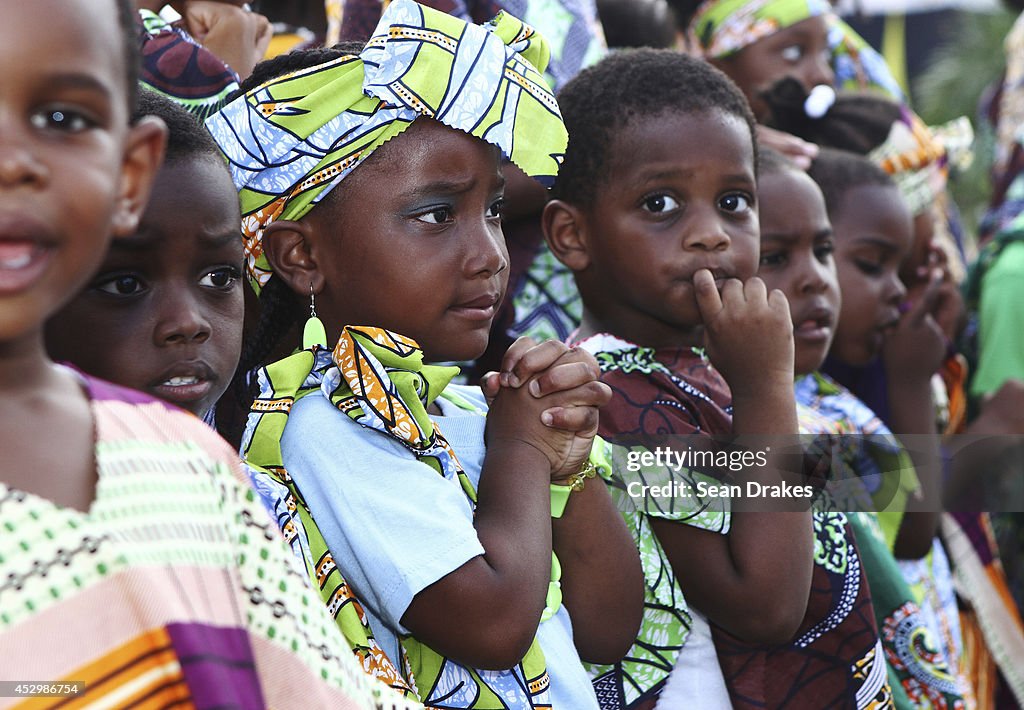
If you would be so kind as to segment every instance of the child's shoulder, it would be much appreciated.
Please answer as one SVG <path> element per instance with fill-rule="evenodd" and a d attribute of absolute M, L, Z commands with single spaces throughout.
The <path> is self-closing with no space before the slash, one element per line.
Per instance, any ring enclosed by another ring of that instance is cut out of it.
<path fill-rule="evenodd" d="M 118 385 L 90 375 L 76 371 L 87 393 L 95 419 L 97 445 L 108 447 L 113 444 L 132 442 L 134 448 L 148 447 L 161 451 L 169 446 L 174 447 L 183 446 L 200 450 L 213 462 L 223 463 L 233 468 L 237 466 L 237 457 L 228 444 L 211 428 L 191 413 L 144 393 Z"/>

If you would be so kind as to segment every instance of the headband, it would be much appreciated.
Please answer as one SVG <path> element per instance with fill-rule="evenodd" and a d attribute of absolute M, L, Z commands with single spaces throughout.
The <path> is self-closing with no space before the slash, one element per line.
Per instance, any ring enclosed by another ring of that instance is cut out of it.
<path fill-rule="evenodd" d="M 389 5 L 364 51 L 272 79 L 238 98 L 209 119 L 206 124 L 227 159 L 241 201 L 243 234 L 249 280 L 258 294 L 273 274 L 261 242 L 266 228 L 276 220 L 299 220 L 378 147 L 406 130 L 417 117 L 426 116 L 495 145 L 524 172 L 546 185 L 553 182 L 565 152 L 567 135 L 554 97 L 539 72 L 546 66 L 550 52 L 543 37 L 516 18 L 504 12 L 485 25 L 474 25 L 408 0 L 396 0 Z"/>

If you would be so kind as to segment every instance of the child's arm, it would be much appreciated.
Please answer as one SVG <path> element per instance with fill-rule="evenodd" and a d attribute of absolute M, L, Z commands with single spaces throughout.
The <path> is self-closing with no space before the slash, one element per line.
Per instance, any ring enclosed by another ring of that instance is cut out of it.
<path fill-rule="evenodd" d="M 941 365 L 945 350 L 945 341 L 941 329 L 929 313 L 940 294 L 942 271 L 936 269 L 921 296 L 901 319 L 896 331 L 889 337 L 884 347 L 884 354 L 889 393 L 890 427 L 899 438 L 909 435 L 914 439 L 905 441 L 921 485 L 922 496 L 909 498 L 894 544 L 893 554 L 900 559 L 918 559 L 930 552 L 940 519 L 942 478 L 941 467 L 940 439 L 936 428 L 931 386 L 931 378 Z"/>
<path fill-rule="evenodd" d="M 799 627 L 806 610 L 813 564 L 812 524 L 809 512 L 764 512 L 767 501 L 746 502 L 733 499 L 730 532 L 726 535 L 652 517 L 651 526 L 664 548 L 686 599 L 721 627 L 746 642 L 781 643 L 790 640 Z M 798 432 L 793 386 L 793 347 L 791 319 L 785 297 L 776 290 L 769 295 L 760 279 L 727 282 L 719 296 L 710 272 L 700 271 L 693 280 L 705 327 L 707 355 L 729 383 L 733 398 L 733 433 L 739 435 L 771 435 L 783 439 Z M 782 481 L 771 455 L 767 467 L 746 469 L 745 479 L 776 485 Z"/>
<path fill-rule="evenodd" d="M 583 661 L 608 664 L 618 662 L 634 642 L 643 616 L 644 580 L 637 549 L 621 515 L 615 508 L 606 485 L 594 478 L 580 491 L 571 493 L 563 515 L 553 521 L 553 546 L 561 564 L 563 603 L 570 612 L 575 645 Z M 494 373 L 482 382 L 485 395 L 492 396 L 497 392 L 499 379 L 507 386 L 518 386 L 529 381 L 536 397 L 562 391 L 599 378 L 600 372 L 596 360 L 583 350 L 564 351 L 564 346 L 553 341 L 536 345 L 529 338 L 520 338 L 509 348 L 501 364 L 501 374 Z M 590 418 L 590 412 L 574 407 L 549 409 L 550 426 L 576 432 L 588 448 L 597 430 L 597 418 Z"/>
<path fill-rule="evenodd" d="M 512 667 L 522 659 L 536 634 L 550 579 L 551 558 L 550 483 L 553 477 L 569 475 L 578 469 L 589 453 L 589 442 L 583 446 L 576 434 L 546 427 L 540 417 L 547 408 L 577 408 L 579 417 L 596 422 L 596 408 L 608 400 L 608 390 L 591 378 L 585 383 L 566 391 L 535 398 L 529 387 L 502 388 L 491 405 L 487 427 L 487 449 L 480 481 L 474 525 L 484 552 L 416 594 L 400 622 L 421 641 L 455 660 L 478 668 L 501 669 Z"/>

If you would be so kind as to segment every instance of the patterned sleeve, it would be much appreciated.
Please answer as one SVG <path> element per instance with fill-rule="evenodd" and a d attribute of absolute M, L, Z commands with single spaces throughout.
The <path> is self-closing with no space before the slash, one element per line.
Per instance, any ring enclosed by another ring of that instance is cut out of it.
<path fill-rule="evenodd" d="M 279 531 L 252 488 L 243 484 L 245 477 L 237 458 L 227 445 L 219 440 L 211 445 L 216 455 L 216 471 L 225 509 L 233 514 L 238 567 L 241 584 L 239 603 L 245 609 L 253 650 L 268 706 L 337 707 L 397 709 L 420 707 L 417 703 L 403 698 L 382 683 L 376 682 L 360 668 L 346 642 L 315 595 L 282 539 Z"/>
<path fill-rule="evenodd" d="M 238 88 L 238 75 L 215 55 L 200 45 L 185 31 L 169 24 L 156 14 L 147 10 L 140 10 L 140 45 L 142 56 L 140 83 L 146 88 L 166 96 L 203 121 L 224 105 L 229 94 Z"/>

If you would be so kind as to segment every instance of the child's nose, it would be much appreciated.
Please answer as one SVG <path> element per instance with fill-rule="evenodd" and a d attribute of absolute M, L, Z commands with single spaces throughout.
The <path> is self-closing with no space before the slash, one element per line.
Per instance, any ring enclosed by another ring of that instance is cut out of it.
<path fill-rule="evenodd" d="M 683 245 L 686 250 L 725 251 L 729 246 L 731 241 L 725 230 L 721 220 L 715 215 L 698 216 L 689 225 L 683 239 Z"/>
<path fill-rule="evenodd" d="M 508 266 L 507 255 L 503 233 L 499 225 L 487 224 L 477 231 L 476 237 L 469 246 L 466 262 L 466 271 L 469 276 L 485 275 L 490 276 L 505 270 Z"/>
<path fill-rule="evenodd" d="M 197 299 L 183 290 L 167 295 L 163 302 L 154 331 L 154 338 L 157 346 L 205 342 L 211 335 L 211 325 Z"/>
<path fill-rule="evenodd" d="M 889 278 L 887 284 L 887 289 L 885 293 L 886 302 L 893 304 L 900 304 L 905 298 L 908 290 L 895 272 Z"/>
<path fill-rule="evenodd" d="M 14 187 L 28 185 L 41 185 L 45 183 L 48 173 L 46 166 L 29 148 L 26 142 L 0 127 L 0 185 L 7 187 Z"/>
<path fill-rule="evenodd" d="M 828 277 L 829 273 L 828 269 L 822 264 L 816 258 L 812 256 L 801 272 L 799 286 L 801 292 L 808 293 L 822 293 L 827 289 L 829 281 Z"/>
<path fill-rule="evenodd" d="M 836 80 L 828 57 L 824 55 L 811 55 L 803 64 L 800 80 L 808 91 L 819 85 L 827 85 L 832 86 Z"/>

